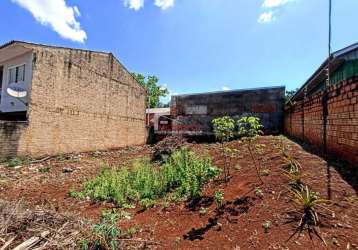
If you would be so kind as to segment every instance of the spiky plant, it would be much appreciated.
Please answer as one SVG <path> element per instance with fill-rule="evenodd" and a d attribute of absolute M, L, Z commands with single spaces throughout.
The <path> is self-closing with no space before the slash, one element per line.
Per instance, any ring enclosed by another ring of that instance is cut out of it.
<path fill-rule="evenodd" d="M 325 243 L 324 239 L 321 237 L 316 228 L 320 226 L 320 222 L 318 209 L 321 209 L 323 204 L 327 203 L 327 200 L 321 198 L 318 192 L 312 191 L 307 185 L 300 190 L 292 189 L 289 191 L 292 193 L 294 202 L 298 205 L 300 210 L 299 212 L 302 213 L 298 226 L 294 234 L 289 238 L 291 238 L 297 233 L 301 234 L 301 232 L 307 227 L 310 237 L 312 232 L 314 233 Z"/>
<path fill-rule="evenodd" d="M 287 152 L 285 152 L 287 151 L 283 152 L 283 158 L 286 162 L 286 167 L 288 172 L 292 173 L 296 173 L 300 172 L 302 168 L 300 163 L 291 155 Z"/>

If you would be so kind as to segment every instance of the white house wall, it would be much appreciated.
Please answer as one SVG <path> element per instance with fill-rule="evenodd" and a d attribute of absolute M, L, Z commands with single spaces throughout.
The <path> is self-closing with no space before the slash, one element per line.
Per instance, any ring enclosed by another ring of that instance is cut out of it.
<path fill-rule="evenodd" d="M 0 112 L 16 112 L 27 111 L 27 106 L 23 103 L 28 103 L 29 96 L 31 88 L 32 76 L 32 53 L 30 52 L 3 62 L 0 57 L 0 66 L 3 66 L 3 86 L 1 92 Z M 9 69 L 14 66 L 18 66 L 24 64 L 25 64 L 25 77 L 24 86 L 28 93 L 27 97 L 21 98 L 22 102 L 16 98 L 12 97 L 8 94 L 6 90 L 9 83 Z"/>

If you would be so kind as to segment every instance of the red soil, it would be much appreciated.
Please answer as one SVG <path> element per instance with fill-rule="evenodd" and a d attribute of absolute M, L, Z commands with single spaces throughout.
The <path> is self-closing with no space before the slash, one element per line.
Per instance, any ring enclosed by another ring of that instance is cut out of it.
<path fill-rule="evenodd" d="M 262 177 L 265 183 L 261 187 L 264 197 L 257 197 L 253 191 L 260 183 L 253 164 L 245 145 L 237 141 L 230 142 L 229 146 L 237 148 L 240 156 L 232 159 L 230 172 L 232 177 L 228 183 L 212 182 L 207 185 L 202 199 L 193 203 L 185 202 L 171 205 L 164 209 L 160 203 L 154 208 L 145 211 L 131 209 L 132 219 L 119 223 L 123 227 L 137 226 L 142 230 L 136 237 L 158 242 L 157 248 L 162 249 L 346 249 L 358 249 L 358 218 L 357 179 L 348 170 L 348 166 L 335 166 L 328 164 L 321 158 L 306 151 L 299 145 L 289 140 L 285 140 L 290 153 L 301 163 L 305 175 L 302 180 L 325 198 L 331 193 L 331 202 L 324 206 L 329 209 L 322 210 L 320 234 L 326 241 L 327 247 L 314 235 L 312 241 L 306 231 L 299 238 L 295 237 L 287 241 L 296 229 L 298 222 L 294 215 L 295 207 L 288 189 L 288 179 L 283 173 L 282 168 L 285 163 L 277 146 L 278 138 L 268 136 L 259 139 L 259 143 L 264 145 L 262 154 L 257 155 L 263 168 L 272 170 L 270 174 Z M 79 190 L 85 179 L 91 178 L 97 174 L 103 164 L 119 166 L 133 159 L 150 155 L 151 151 L 150 147 L 145 146 L 92 154 L 82 154 L 76 159 L 61 161 L 52 160 L 23 167 L 18 169 L 0 168 L 0 199 L 11 200 L 22 199 L 29 207 L 44 206 L 59 212 L 70 212 L 97 221 L 102 209 L 114 206 L 111 204 L 76 200 L 67 196 L 70 190 Z M 220 153 L 220 146 L 216 144 L 189 144 L 192 149 L 202 154 L 205 150 L 211 155 L 216 166 L 222 167 L 224 163 Z M 213 193 L 217 190 L 224 190 L 225 204 L 219 210 L 213 201 Z M 265 233 L 261 225 L 268 220 L 272 222 L 269 232 Z M 206 215 L 200 215 L 199 210 L 203 207 L 207 208 Z M 49 171 L 37 171 L 49 167 Z M 239 171 L 234 167 L 240 165 Z"/>

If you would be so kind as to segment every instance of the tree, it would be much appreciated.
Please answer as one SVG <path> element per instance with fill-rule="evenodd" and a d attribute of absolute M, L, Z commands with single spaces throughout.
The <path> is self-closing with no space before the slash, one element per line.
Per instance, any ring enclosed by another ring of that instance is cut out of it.
<path fill-rule="evenodd" d="M 257 137 L 263 134 L 262 128 L 263 130 L 263 126 L 261 123 L 260 119 L 256 117 L 243 117 L 237 121 L 238 132 L 241 137 L 242 137 L 242 141 L 247 142 L 247 147 L 253 162 L 255 166 L 257 175 L 260 180 L 262 185 L 264 183 L 260 175 L 260 161 L 258 165 L 257 163 L 254 154 L 253 145 L 255 149 L 258 145 L 255 144 Z"/>
<path fill-rule="evenodd" d="M 299 88 L 294 89 L 296 90 L 287 90 L 285 94 L 285 102 L 288 102 L 295 94 L 298 90 Z"/>
<path fill-rule="evenodd" d="M 232 149 L 224 148 L 224 142 L 228 141 L 234 137 L 235 125 L 235 120 L 227 116 L 223 116 L 225 117 L 216 118 L 212 120 L 213 128 L 214 126 L 214 133 L 217 140 L 221 143 L 222 155 L 222 156 L 224 160 L 224 178 L 226 182 L 229 180 L 230 176 L 230 166 L 228 166 L 227 161 L 227 155 L 228 157 Z"/>
<path fill-rule="evenodd" d="M 160 97 L 164 97 L 168 95 L 169 91 L 165 88 L 161 86 L 158 85 L 159 78 L 155 76 L 148 76 L 146 77 L 142 74 L 133 72 L 132 75 L 142 86 L 146 89 L 147 93 L 146 103 L 148 108 L 155 108 L 159 107 L 160 103 Z"/>

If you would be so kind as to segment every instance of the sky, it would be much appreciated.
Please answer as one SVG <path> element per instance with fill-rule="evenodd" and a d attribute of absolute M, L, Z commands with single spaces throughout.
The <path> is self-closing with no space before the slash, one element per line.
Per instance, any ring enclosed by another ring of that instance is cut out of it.
<path fill-rule="evenodd" d="M 328 44 L 328 0 L 104 0 L 0 0 L 1 21 L 0 26 L 0 44 L 6 43 L 11 40 L 22 40 L 39 43 L 112 52 L 131 71 L 159 77 L 161 85 L 166 86 L 172 94 L 179 94 L 285 85 L 288 90 L 300 87 L 327 57 Z M 333 31 L 332 47 L 335 51 L 358 41 L 358 31 L 355 27 L 358 0 L 333 0 Z"/>

